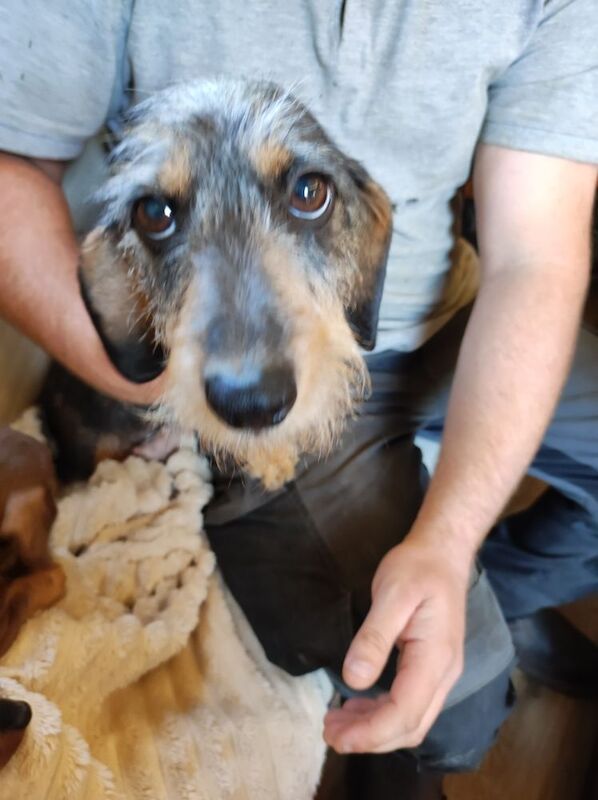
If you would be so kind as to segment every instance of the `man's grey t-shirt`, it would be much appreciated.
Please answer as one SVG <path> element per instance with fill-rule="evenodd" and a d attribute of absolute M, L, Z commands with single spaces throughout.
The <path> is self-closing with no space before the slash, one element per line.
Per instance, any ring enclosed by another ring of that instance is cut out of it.
<path fill-rule="evenodd" d="M 386 189 L 395 205 L 395 223 L 379 327 L 378 349 L 413 350 L 475 296 L 476 274 L 454 238 L 451 200 L 469 175 L 477 141 L 583 161 L 598 162 L 598 0 L 292 0 L 176 0 L 168 4 L 160 0 L 0 0 L 0 149 L 31 156 L 62 159 L 76 158 L 85 144 L 119 108 L 175 82 L 219 76 L 269 78 L 292 90 L 307 104 L 340 147 L 359 160 Z"/>

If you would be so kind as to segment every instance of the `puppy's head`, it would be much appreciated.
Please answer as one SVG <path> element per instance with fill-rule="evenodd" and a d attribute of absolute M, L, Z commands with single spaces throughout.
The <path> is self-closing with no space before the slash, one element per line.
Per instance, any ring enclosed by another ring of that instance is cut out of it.
<path fill-rule="evenodd" d="M 207 450 L 230 457 L 271 489 L 291 477 L 299 453 L 326 450 L 368 386 L 359 347 L 373 348 L 391 229 L 391 207 L 386 195 L 358 164 L 339 151 L 300 102 L 271 84 L 218 82 L 179 86 L 157 95 L 133 109 L 125 137 L 112 156 L 112 175 L 100 195 L 104 211 L 99 225 L 84 242 L 80 275 L 84 299 L 114 365 L 132 381 L 145 381 L 166 369 L 168 388 L 156 415 L 197 431 Z"/>

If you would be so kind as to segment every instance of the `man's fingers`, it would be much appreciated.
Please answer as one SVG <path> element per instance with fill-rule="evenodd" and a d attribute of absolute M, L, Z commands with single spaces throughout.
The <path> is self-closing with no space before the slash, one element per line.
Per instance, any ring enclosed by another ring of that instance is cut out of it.
<path fill-rule="evenodd" d="M 409 641 L 404 645 L 397 674 L 390 691 L 391 696 L 396 704 L 401 707 L 406 726 L 412 728 L 418 725 L 438 690 L 443 691 L 446 695 L 461 673 L 463 660 L 462 645 L 448 641 L 423 639 Z"/>
<path fill-rule="evenodd" d="M 442 682 L 438 687 L 427 708 L 421 717 L 412 720 L 412 724 L 408 725 L 382 744 L 373 747 L 369 752 L 380 754 L 406 748 L 415 748 L 421 744 L 441 712 L 448 693 L 451 687 L 451 683 Z"/>
<path fill-rule="evenodd" d="M 332 746 L 339 752 L 374 752 L 396 737 L 401 728 L 401 712 L 390 696 L 386 695 L 384 702 L 380 704 L 373 704 L 370 711 L 348 712 L 348 717 L 345 721 L 330 725 L 327 732 Z"/>
<path fill-rule="evenodd" d="M 389 698 L 389 693 L 385 692 L 373 697 L 354 697 L 347 700 L 340 709 L 332 710 L 331 714 L 342 712 L 348 712 L 356 716 L 368 713 L 388 702 Z"/>
<path fill-rule="evenodd" d="M 404 747 L 414 747 L 421 743 L 440 711 L 450 689 L 460 672 L 461 658 L 448 643 L 440 648 L 425 641 L 415 640 L 407 643 L 404 648 L 398 673 L 389 694 L 375 699 L 362 698 L 348 701 L 342 708 L 329 713 L 326 718 L 325 731 L 326 741 L 339 752 L 366 752 L 381 753 Z"/>
<path fill-rule="evenodd" d="M 344 703 L 342 707 L 328 711 L 324 720 L 324 737 L 327 743 L 339 752 L 342 750 L 343 741 L 347 738 L 347 734 L 354 725 L 362 719 L 373 714 L 379 708 L 389 702 L 389 694 L 385 693 L 373 698 L 352 698 Z"/>
<path fill-rule="evenodd" d="M 449 691 L 462 670 L 464 629 L 465 571 L 449 562 L 439 564 L 437 550 L 403 543 L 387 554 L 379 566 L 374 580 L 372 608 L 350 646 L 344 665 L 343 676 L 347 684 L 358 690 L 369 688 L 378 678 L 387 661 L 391 649 L 399 641 L 401 649 L 397 673 L 389 694 L 378 701 L 363 698 L 349 701 L 342 708 L 327 715 L 325 722 L 325 739 L 339 752 L 385 752 L 402 747 L 414 747 L 421 743 L 442 708 Z"/>
<path fill-rule="evenodd" d="M 353 640 L 346 657 L 343 668 L 343 677 L 349 686 L 356 689 L 364 689 L 372 685 L 382 672 L 394 644 L 415 610 L 406 597 L 397 609 L 397 596 L 395 592 L 382 589 L 376 595 L 369 613 Z"/>

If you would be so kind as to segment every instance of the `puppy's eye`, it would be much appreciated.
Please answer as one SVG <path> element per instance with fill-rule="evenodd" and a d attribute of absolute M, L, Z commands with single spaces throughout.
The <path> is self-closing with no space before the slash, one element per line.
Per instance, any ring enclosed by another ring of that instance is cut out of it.
<path fill-rule="evenodd" d="M 292 190 L 289 203 L 289 211 L 292 216 L 304 220 L 313 220 L 320 219 L 331 209 L 334 197 L 334 189 L 331 181 L 327 176 L 317 173 L 307 173 L 297 179 Z"/>
<path fill-rule="evenodd" d="M 171 236 L 176 230 L 175 208 L 172 202 L 158 196 L 146 196 L 138 200 L 133 208 L 132 222 L 138 233 L 152 240 L 162 240 Z"/>

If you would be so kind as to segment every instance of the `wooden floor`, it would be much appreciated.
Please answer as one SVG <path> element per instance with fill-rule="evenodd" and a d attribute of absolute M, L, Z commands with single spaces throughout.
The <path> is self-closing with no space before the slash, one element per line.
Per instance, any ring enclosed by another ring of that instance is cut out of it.
<path fill-rule="evenodd" d="M 531 682 L 519 672 L 514 677 L 519 697 L 515 710 L 503 728 L 496 743 L 480 769 L 474 773 L 446 777 L 444 788 L 448 800 L 598 800 L 598 701 L 577 700 L 560 695 Z M 346 800 L 346 793 L 343 789 L 342 767 L 338 756 L 331 754 L 317 800 Z M 598 642 L 598 598 L 569 607 L 566 612 L 572 621 Z M 396 800 L 413 800 L 397 793 Z"/>
<path fill-rule="evenodd" d="M 532 683 L 519 673 L 516 677 L 518 700 L 516 709 L 503 728 L 498 740 L 479 771 L 470 775 L 452 776 L 445 781 L 445 791 L 449 800 L 598 800 L 598 701 L 576 700 L 559 695 Z M 570 618 L 598 643 L 598 598 L 575 605 L 567 610 Z"/>
<path fill-rule="evenodd" d="M 515 710 L 503 728 L 496 743 L 478 773 L 448 777 L 444 783 L 448 800 L 598 800 L 598 701 L 572 699 L 535 684 L 518 672 L 514 678 L 517 690 L 518 700 Z M 598 644 L 598 596 L 570 605 L 562 610 L 571 621 Z M 507 512 L 512 513 L 531 504 L 545 488 L 541 482 L 527 477 L 509 504 Z"/>

